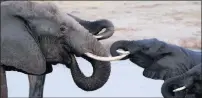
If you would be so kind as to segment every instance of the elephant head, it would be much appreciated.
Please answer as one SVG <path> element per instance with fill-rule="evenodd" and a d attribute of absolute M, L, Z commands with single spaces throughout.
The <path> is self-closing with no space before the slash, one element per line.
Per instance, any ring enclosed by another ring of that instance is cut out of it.
<path fill-rule="evenodd" d="M 114 32 L 114 26 L 112 22 L 106 19 L 102 19 L 94 21 L 90 22 L 92 21 L 86 21 L 79 18 L 73 15 L 69 14 L 68 15 L 72 17 L 82 25 L 83 25 L 83 27 L 87 29 L 91 34 L 95 35 L 95 39 L 96 37 L 99 41 L 100 40 L 106 39 L 112 36 Z"/>
<path fill-rule="evenodd" d="M 198 84 L 201 82 L 197 83 L 193 83 L 194 77 L 196 76 L 189 76 L 192 75 L 191 73 L 197 73 L 198 76 L 201 72 L 201 64 L 199 67 L 197 64 L 201 63 L 201 52 L 198 52 L 194 51 L 174 45 L 165 43 L 165 42 L 157 40 L 158 39 L 152 38 L 154 39 L 148 39 L 132 41 L 128 41 L 124 40 L 113 43 L 110 49 L 112 56 L 116 56 L 120 53 L 129 52 L 129 55 L 122 59 L 130 59 L 130 61 L 145 69 L 144 70 L 143 75 L 146 77 L 154 79 L 162 80 L 166 81 L 166 82 L 162 88 L 162 92 L 164 96 L 167 96 L 164 98 L 172 98 L 172 94 L 168 93 L 172 88 L 176 87 L 183 86 L 183 83 L 186 86 L 192 84 Z M 180 98 L 178 97 L 184 95 L 183 93 L 175 93 L 176 98 Z M 186 75 L 180 76 L 176 79 L 175 75 L 176 76 L 180 75 L 185 73 L 187 74 L 189 73 L 191 75 Z M 118 51 L 118 49 L 122 49 L 126 51 Z M 195 89 L 196 87 L 192 88 L 190 89 Z M 182 82 L 180 82 L 181 79 Z M 172 80 L 173 82 L 170 81 Z M 172 85 L 174 84 L 175 86 Z"/>
<path fill-rule="evenodd" d="M 100 42 L 99 43 L 95 37 L 91 34 L 75 20 L 71 17 L 67 15 L 62 12 L 54 5 L 50 3 L 40 3 L 28 1 L 16 2 L 18 1 L 8 1 L 1 3 L 1 35 L 1 64 L 2 64 L 8 67 L 13 67 L 23 72 L 36 75 L 40 75 L 46 73 L 47 67 L 47 62 L 53 62 L 64 61 L 64 60 L 68 54 L 70 60 L 75 59 L 73 55 L 84 58 L 92 64 L 93 68 L 93 73 L 91 77 L 87 77 L 82 73 L 77 64 L 78 63 L 73 62 L 71 68 L 71 72 L 74 80 L 78 87 L 82 88 L 83 90 L 90 91 L 95 90 L 103 86 L 107 81 L 110 75 L 111 68 L 109 60 L 115 60 L 124 57 L 124 55 L 116 57 L 109 57 L 106 51 Z M 53 48 L 49 47 L 49 49 L 44 49 L 44 47 L 53 45 L 58 46 Z M 46 53 L 51 53 L 55 54 L 55 57 L 50 56 Z"/>
<path fill-rule="evenodd" d="M 201 64 L 197 64 L 199 65 L 195 66 L 187 71 L 187 72 L 181 75 L 176 76 L 171 78 L 167 80 L 163 83 L 161 91 L 163 96 L 165 97 L 163 98 L 184 98 L 186 96 L 188 98 L 201 98 L 202 96 L 202 66 Z M 175 94 L 179 92 L 182 92 L 181 96 L 175 95 Z M 178 89 L 175 89 L 176 88 Z"/>
<path fill-rule="evenodd" d="M 189 49 L 181 48 L 179 46 L 168 44 L 162 41 L 156 40 L 158 39 L 152 38 L 154 39 L 148 39 L 132 41 L 123 40 L 115 42 L 111 45 L 110 51 L 112 56 L 118 56 L 120 52 L 117 52 L 118 49 L 122 49 L 129 52 L 130 54 L 121 60 L 130 59 L 131 63 L 132 62 L 143 68 L 144 68 L 143 74 L 144 76 L 152 79 L 165 80 L 180 74 L 184 73 L 197 64 L 201 62 L 201 53 L 190 50 Z M 169 62 L 167 63 L 163 64 L 165 63 L 163 62 Z M 175 59 L 172 58 L 176 57 L 175 58 Z M 173 64 L 171 63 L 174 62 Z"/>

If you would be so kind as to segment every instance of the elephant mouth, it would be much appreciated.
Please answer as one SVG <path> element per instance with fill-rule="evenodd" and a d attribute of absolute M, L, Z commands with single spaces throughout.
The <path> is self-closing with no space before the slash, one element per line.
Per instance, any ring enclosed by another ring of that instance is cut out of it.
<path fill-rule="evenodd" d="M 74 50 L 72 47 L 68 47 L 68 45 L 65 45 L 64 49 L 66 49 L 64 50 L 71 54 L 75 54 L 76 57 L 82 57 L 83 58 L 88 57 L 98 61 L 116 61 L 122 59 L 126 57 L 130 54 L 130 52 L 122 50 L 117 50 L 119 51 L 119 55 L 118 56 L 110 57 L 109 56 L 105 57 L 96 55 L 90 52 L 89 53 L 87 49 L 84 49 L 85 52 L 84 53 L 80 53 L 75 51 Z"/>

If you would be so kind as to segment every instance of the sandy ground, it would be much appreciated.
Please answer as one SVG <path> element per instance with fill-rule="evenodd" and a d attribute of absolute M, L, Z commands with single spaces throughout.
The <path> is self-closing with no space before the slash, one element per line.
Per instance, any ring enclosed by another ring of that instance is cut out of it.
<path fill-rule="evenodd" d="M 66 12 L 70 13 L 83 19 L 94 21 L 93 20 L 101 19 L 105 18 L 110 20 L 114 23 L 116 31 L 114 35 L 110 38 L 106 40 L 100 41 L 108 48 L 114 41 L 121 40 L 135 40 L 149 38 L 157 38 L 164 41 L 174 44 L 189 48 L 194 48 L 201 49 L 201 1 L 54 1 L 55 5 L 56 4 Z"/>

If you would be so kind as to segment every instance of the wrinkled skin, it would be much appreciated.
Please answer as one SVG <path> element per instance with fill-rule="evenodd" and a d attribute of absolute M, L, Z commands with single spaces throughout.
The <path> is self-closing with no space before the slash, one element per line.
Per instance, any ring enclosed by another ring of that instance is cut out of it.
<path fill-rule="evenodd" d="M 102 87 L 107 81 L 109 77 L 111 68 L 110 66 L 110 62 L 104 62 L 95 60 L 88 57 L 83 54 L 88 53 L 92 53 L 96 55 L 103 56 L 108 56 L 106 51 L 100 42 L 99 42 L 83 27 L 79 23 L 69 16 L 63 13 L 55 6 L 49 3 L 38 3 L 29 1 L 25 1 L 17 2 L 13 1 L 9 2 L 1 2 L 1 69 L 3 66 L 3 70 L 10 71 L 17 71 L 22 72 L 26 74 L 39 75 L 43 75 L 51 72 L 52 68 L 51 64 L 61 63 L 69 66 L 74 81 L 78 87 L 86 91 L 91 91 L 96 90 Z M 74 55 L 81 57 L 87 60 L 92 64 L 93 68 L 93 73 L 91 77 L 87 77 L 82 73 L 77 64 Z M 1 87 L 1 91 L 7 91 L 6 88 Z M 5 75 L 2 70 L 0 75 Z M 4 77 L 1 82 L 5 81 Z M 40 21 L 44 21 L 43 25 Z M 6 84 L 1 84 L 2 86 Z"/>
<path fill-rule="evenodd" d="M 102 40 L 111 37 L 114 32 L 114 27 L 112 23 L 108 20 L 103 19 L 101 20 L 97 20 L 92 22 L 83 20 L 77 17 L 70 14 L 66 14 L 72 17 L 80 24 L 85 28 L 90 31 L 88 32 L 94 35 L 98 35 L 98 34 L 102 29 L 107 28 L 101 35 L 102 36 L 104 37 L 102 38 L 98 38 L 98 40 Z M 28 75 L 30 85 L 29 92 L 29 97 L 38 97 L 42 98 L 43 96 L 43 92 L 45 80 L 46 75 L 37 76 L 35 75 Z M 68 67 L 69 69 L 68 63 L 65 63 L 66 67 Z M 65 60 L 68 60 L 68 58 L 65 58 Z M 55 46 L 50 46 L 53 47 L 57 47 Z M 46 54 L 50 54 L 52 53 L 48 53 Z M 42 23 L 44 22 L 42 21 L 41 21 Z M 49 47 L 45 48 L 46 49 Z M 52 55 L 54 55 L 53 53 Z M 51 66 L 50 64 L 49 66 Z"/>
<path fill-rule="evenodd" d="M 185 98 L 189 96 L 193 96 L 188 98 L 201 98 L 202 96 L 202 67 L 201 63 L 197 65 L 190 69 L 186 72 L 184 74 L 173 77 L 165 81 L 163 85 L 162 86 L 162 94 L 164 97 L 165 98 Z M 175 85 L 179 87 L 181 86 L 185 86 L 188 87 L 184 90 L 182 90 L 184 94 L 184 96 L 173 96 L 174 93 L 171 93 L 173 92 L 168 90 L 172 90 L 169 88 L 173 86 L 174 85 Z M 167 91 L 165 91 L 166 89 Z"/>
<path fill-rule="evenodd" d="M 120 54 L 116 52 L 117 49 L 121 49 L 126 50 L 130 52 L 130 55 L 121 60 L 129 59 L 132 62 L 143 68 L 144 68 L 143 74 L 145 77 L 157 80 L 163 80 L 165 81 L 170 78 L 177 76 L 186 72 L 198 64 L 201 63 L 201 52 L 197 52 L 184 48 L 174 45 L 168 44 L 162 41 L 160 41 L 154 38 L 150 39 L 148 39 L 133 41 L 128 41 L 124 40 L 113 43 L 110 49 L 111 55 L 116 56 Z M 176 92 L 175 95 L 178 96 L 182 96 L 185 94 L 181 92 Z M 180 86 L 173 85 L 172 89 L 178 88 Z M 166 93 L 166 90 L 161 91 Z"/>

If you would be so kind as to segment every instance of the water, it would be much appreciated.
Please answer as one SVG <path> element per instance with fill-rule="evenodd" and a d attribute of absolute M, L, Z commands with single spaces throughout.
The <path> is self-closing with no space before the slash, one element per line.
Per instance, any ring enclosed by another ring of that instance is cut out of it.
<path fill-rule="evenodd" d="M 160 97 L 162 96 L 160 90 L 163 81 L 159 80 L 154 80 L 144 77 L 142 74 L 143 69 L 134 64 L 127 60 L 123 61 L 118 61 L 112 62 L 112 70 L 111 75 L 107 83 L 101 88 L 95 91 L 91 92 L 86 92 L 78 88 L 73 81 L 72 76 L 71 78 L 70 70 L 68 69 L 64 66 L 60 64 L 56 66 L 54 66 L 54 71 L 51 73 L 47 75 L 45 84 L 44 93 L 44 97 Z M 7 72 L 7 77 L 8 89 L 9 97 L 28 97 L 29 90 L 28 77 L 27 75 L 18 72 L 14 72 L 10 71 L 11 72 Z M 92 71 L 92 67 L 91 67 L 90 63 L 81 58 L 77 58 L 78 60 L 79 66 L 82 70 L 87 76 L 91 75 Z"/>

